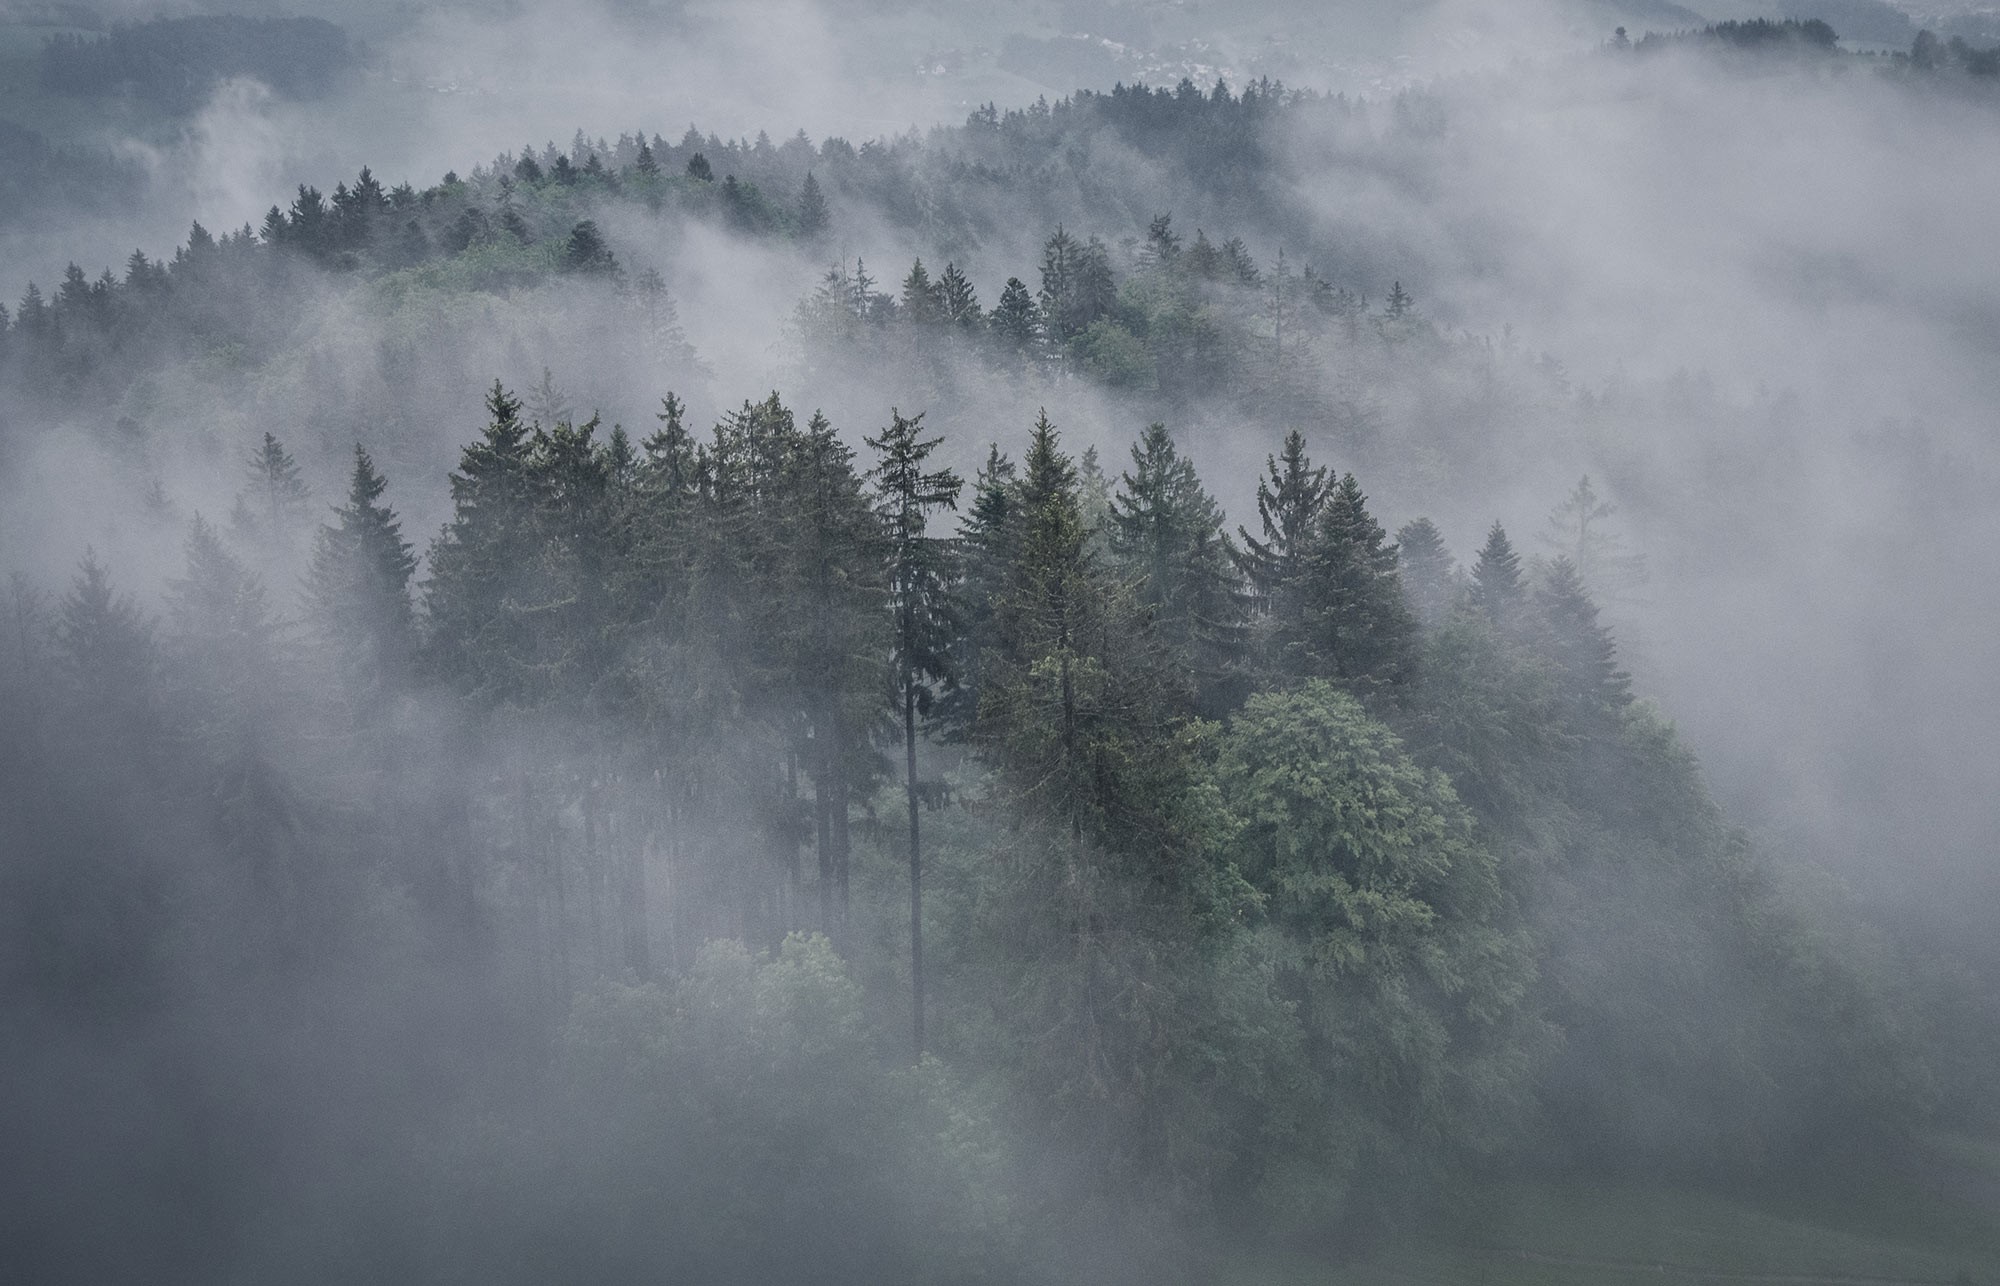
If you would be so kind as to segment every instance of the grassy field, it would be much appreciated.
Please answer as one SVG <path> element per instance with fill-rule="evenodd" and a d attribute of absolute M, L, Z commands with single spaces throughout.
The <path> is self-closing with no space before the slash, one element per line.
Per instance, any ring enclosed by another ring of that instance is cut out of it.
<path fill-rule="evenodd" d="M 1392 1243 L 1363 1262 L 1335 1265 L 1294 1258 L 1246 1259 L 1230 1275 L 1231 1286 L 1619 1286 L 1623 1283 L 1784 1282 L 1802 1283 L 1893 1282 L 1989 1286 L 2000 1282 L 2000 1141 L 1938 1137 L 1897 1167 L 1853 1174 L 1830 1168 L 1807 1185 L 1725 1192 L 1657 1183 L 1518 1183 L 1482 1190 L 1450 1227 Z"/>

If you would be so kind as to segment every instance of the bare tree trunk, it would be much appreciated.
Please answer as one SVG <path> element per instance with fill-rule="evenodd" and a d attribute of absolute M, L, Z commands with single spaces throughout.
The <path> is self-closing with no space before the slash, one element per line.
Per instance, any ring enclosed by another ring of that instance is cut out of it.
<path fill-rule="evenodd" d="M 925 1018 L 922 917 L 922 877 L 915 723 L 915 692 L 911 676 L 906 673 L 904 687 L 904 723 L 906 762 L 906 793 L 909 829 L 910 919 L 912 988 L 913 1055 L 920 1062 L 925 1047 Z"/>

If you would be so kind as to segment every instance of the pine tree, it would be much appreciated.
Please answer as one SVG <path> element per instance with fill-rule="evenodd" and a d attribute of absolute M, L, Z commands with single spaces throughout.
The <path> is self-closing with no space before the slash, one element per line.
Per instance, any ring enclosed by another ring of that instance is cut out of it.
<path fill-rule="evenodd" d="M 703 183 L 712 182 L 714 177 L 713 168 L 703 153 L 697 151 L 690 158 L 685 168 L 686 175 L 690 178 Z"/>
<path fill-rule="evenodd" d="M 938 286 L 932 280 L 919 257 L 902 283 L 901 300 L 901 316 L 914 325 L 927 326 L 934 324 L 942 318 L 942 302 Z"/>
<path fill-rule="evenodd" d="M 1235 566 L 1236 553 L 1223 530 L 1221 509 L 1202 487 L 1191 462 L 1180 456 L 1164 425 L 1155 422 L 1132 449 L 1133 468 L 1124 474 L 1109 507 L 1111 550 L 1138 584 L 1140 602 L 1150 611 L 1152 632 L 1190 692 L 1195 710 L 1209 719 L 1222 716 L 1246 694 L 1241 654 L 1246 631 L 1247 603 Z"/>
<path fill-rule="evenodd" d="M 335 521 L 320 528 L 307 584 L 307 620 L 328 652 L 348 692 L 350 706 L 360 714 L 369 710 L 404 681 L 415 653 L 415 628 L 408 590 L 417 562 L 392 510 L 378 503 L 387 483 L 364 448 L 357 444 L 346 504 L 334 510 Z"/>
<path fill-rule="evenodd" d="M 1608 521 L 1618 512 L 1615 506 L 1600 497 L 1586 474 L 1565 500 L 1551 511 L 1542 538 L 1544 545 L 1572 562 L 1580 579 L 1593 595 L 1613 605 L 1628 599 L 1647 579 L 1643 556 L 1628 552 L 1619 533 Z"/>
<path fill-rule="evenodd" d="M 1497 520 L 1491 528 L 1472 572 L 1471 603 L 1504 632 L 1516 631 L 1521 623 L 1521 608 L 1526 595 L 1520 559 L 1501 524 Z"/>
<path fill-rule="evenodd" d="M 1010 277 L 1006 283 L 998 302 L 988 319 L 990 327 L 1003 346 L 1015 353 L 1025 355 L 1032 350 L 1038 334 L 1040 322 L 1036 305 L 1025 284 L 1018 277 Z"/>
<path fill-rule="evenodd" d="M 1266 476 L 1259 480 L 1256 501 L 1263 538 L 1258 539 L 1239 526 L 1242 549 L 1239 562 L 1252 588 L 1254 606 L 1259 616 L 1267 665 L 1285 674 L 1302 672 L 1305 637 L 1306 600 L 1304 583 L 1310 551 L 1330 490 L 1327 468 L 1310 463 L 1302 433 L 1290 431 L 1278 456 L 1267 456 Z"/>
<path fill-rule="evenodd" d="M 1365 697 L 1407 682 L 1414 672 L 1413 623 L 1401 586 L 1396 548 L 1386 542 L 1386 533 L 1367 510 L 1365 497 L 1351 472 L 1331 488 L 1313 538 L 1305 570 L 1306 614 L 1306 652 L 1314 671 Z"/>
<path fill-rule="evenodd" d="M 1429 518 L 1421 517 L 1402 527 L 1397 534 L 1400 573 L 1410 608 L 1419 623 L 1427 628 L 1436 627 L 1449 613 L 1460 589 L 1458 572 L 1439 530 Z"/>
<path fill-rule="evenodd" d="M 143 754 L 150 749 L 159 731 L 153 704 L 156 658 L 153 628 L 129 595 L 115 592 L 108 571 L 92 550 L 87 550 L 70 589 L 58 605 L 54 638 L 60 660 L 86 721 L 73 729 L 102 754 Z"/>
<path fill-rule="evenodd" d="M 926 471 L 926 462 L 943 437 L 922 437 L 922 413 L 908 419 L 892 408 L 891 424 L 878 436 L 866 439 L 879 457 L 873 472 L 879 513 L 887 532 L 889 588 L 894 624 L 892 663 L 895 691 L 900 700 L 905 757 L 905 788 L 909 830 L 910 909 L 913 1051 L 921 1059 L 925 1042 L 921 840 L 916 746 L 918 717 L 929 715 L 940 691 L 949 689 L 952 679 L 952 644 L 959 629 L 958 608 L 951 591 L 957 576 L 952 542 L 925 533 L 931 511 L 955 508 L 963 481 L 949 469 Z"/>
<path fill-rule="evenodd" d="M 809 169 L 802 184 L 797 203 L 796 223 L 799 239 L 810 242 L 817 241 L 825 235 L 830 225 L 830 211 L 828 203 L 813 174 Z"/>
<path fill-rule="evenodd" d="M 267 431 L 248 461 L 249 490 L 240 497 L 231 523 L 242 540 L 262 550 L 268 563 L 278 565 L 290 551 L 294 532 L 303 520 L 310 492 L 294 459 L 275 436 Z"/>
<path fill-rule="evenodd" d="M 1020 537 L 1020 482 L 1015 464 L 993 443 L 973 482 L 972 497 L 959 532 L 961 633 L 956 643 L 954 666 L 955 687 L 942 695 L 939 721 L 953 737 L 967 736 L 975 725 L 987 658 L 997 644 L 995 617 L 1008 572 L 1017 557 Z"/>
<path fill-rule="evenodd" d="M 1079 321 L 1082 311 L 1081 292 L 1082 246 L 1060 226 L 1045 242 L 1040 269 L 1040 286 L 1036 301 L 1046 338 L 1051 347 L 1059 351 L 1083 331 Z"/>
<path fill-rule="evenodd" d="M 1149 226 L 1146 241 L 1140 251 L 1142 263 L 1147 267 L 1156 270 L 1170 268 L 1176 265 L 1181 253 L 1180 237 L 1172 231 L 1170 214 L 1155 215 Z"/>
<path fill-rule="evenodd" d="M 889 651 L 888 621 L 882 610 L 892 591 L 885 579 L 883 530 L 853 465 L 853 455 L 824 416 L 816 412 L 787 453 L 785 484 L 777 500 L 790 514 L 783 585 L 795 618 L 787 634 L 790 682 L 801 692 L 816 755 L 813 767 L 817 807 L 823 820 L 820 900 L 823 929 L 839 938 L 845 932 L 850 882 L 849 814 L 859 783 L 875 765 L 866 748 L 880 692 L 879 657 Z"/>
<path fill-rule="evenodd" d="M 590 275 L 608 275 L 617 272 L 616 260 L 595 221 L 586 219 L 574 225 L 565 245 L 562 261 L 563 271 Z"/>
<path fill-rule="evenodd" d="M 426 602 L 429 625 L 427 648 L 431 669 L 463 690 L 498 697 L 512 690 L 516 682 L 503 658 L 518 651 L 518 623 L 507 605 L 537 545 L 533 486 L 530 476 L 532 431 L 521 417 L 521 402 L 496 382 L 485 399 L 490 418 L 479 440 L 463 449 L 459 468 L 450 478 L 454 515 L 430 550 Z"/>
<path fill-rule="evenodd" d="M 942 319 L 949 324 L 967 331 L 977 328 L 982 320 L 982 311 L 972 284 L 954 263 L 949 263 L 937 282 L 937 293 Z"/>
<path fill-rule="evenodd" d="M 1632 702 L 1629 675 L 1619 668 L 1611 632 L 1598 622 L 1598 609 L 1574 563 L 1564 555 L 1556 557 L 1535 594 L 1535 641 L 1557 670 L 1560 691 L 1575 728 L 1585 733 L 1605 733 L 1619 712 Z"/>

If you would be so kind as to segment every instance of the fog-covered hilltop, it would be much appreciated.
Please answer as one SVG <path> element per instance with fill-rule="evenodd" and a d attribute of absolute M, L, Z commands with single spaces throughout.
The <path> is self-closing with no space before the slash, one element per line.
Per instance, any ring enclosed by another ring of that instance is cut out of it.
<path fill-rule="evenodd" d="M 1371 95 L 1187 80 L 978 105 L 955 125 L 848 139 L 801 120 L 738 139 L 634 117 L 462 162 L 439 180 L 365 167 L 269 196 L 266 213 L 28 287 L 0 335 L 0 558 L 10 575 L 0 676 L 0 1151 L 4 1261 L 26 1280 L 1201 1280 L 1274 1245 L 1341 1263 L 1403 1238 L 1478 1238 L 1490 1193 L 1662 1180 L 1724 1195 L 1945 1167 L 1937 1138 L 1993 1130 L 1992 713 L 1991 487 L 1993 54 L 1926 35 L 1895 56 L 1856 53 L 1804 12 L 1600 35 L 1589 47 Z M 199 115 L 243 88 L 195 29 L 154 22 L 48 44 L 66 86 L 100 75 Z M 291 112 L 398 56 L 326 26 L 229 25 L 285 47 Z M 1190 19 L 1124 5 L 1135 49 Z M 712 15 L 677 9 L 642 21 L 720 43 Z M 1982 1196 L 1952 1181 L 1938 1219 L 1979 1226 Z M 1976 1231 L 1936 1242 L 1984 1273 L 2000 1256 Z"/>

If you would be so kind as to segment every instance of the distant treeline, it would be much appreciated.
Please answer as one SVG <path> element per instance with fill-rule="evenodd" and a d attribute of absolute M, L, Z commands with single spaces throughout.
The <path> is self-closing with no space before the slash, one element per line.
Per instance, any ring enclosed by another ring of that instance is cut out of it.
<path fill-rule="evenodd" d="M 58 34 L 45 41 L 41 57 L 41 84 L 51 92 L 96 96 L 130 93 L 176 111 L 192 108 L 219 80 L 248 75 L 291 97 L 311 97 L 325 92 L 357 62 L 356 50 L 341 27 L 320 18 L 255 18 L 231 15 L 157 19 L 115 28 L 107 35 Z"/>
<path fill-rule="evenodd" d="M 143 176 L 139 167 L 103 151 L 51 145 L 40 133 L 6 121 L 0 121 L 0 222 L 13 222 L 30 210 L 70 206 L 100 209 L 129 202 L 137 196 Z"/>

